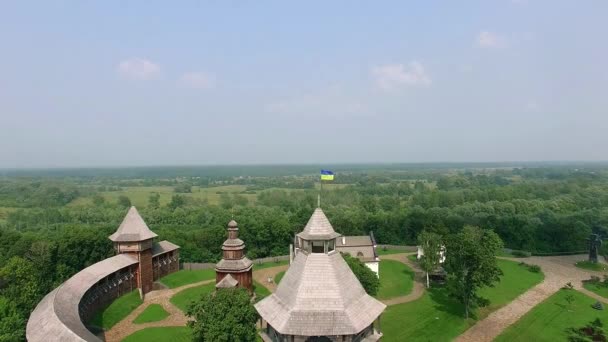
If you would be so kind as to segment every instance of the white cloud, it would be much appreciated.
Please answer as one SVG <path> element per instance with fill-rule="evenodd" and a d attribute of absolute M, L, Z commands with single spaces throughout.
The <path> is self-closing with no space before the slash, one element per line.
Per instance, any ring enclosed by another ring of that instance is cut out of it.
<path fill-rule="evenodd" d="M 184 74 L 179 78 L 178 82 L 182 85 L 192 88 L 199 89 L 212 89 L 215 85 L 215 79 L 213 76 L 203 72 L 189 72 Z"/>
<path fill-rule="evenodd" d="M 423 65 L 417 61 L 412 61 L 406 66 L 402 64 L 389 64 L 372 67 L 371 72 L 372 77 L 377 86 L 385 90 L 389 90 L 404 86 L 429 86 L 432 82 L 431 78 L 427 74 Z"/>
<path fill-rule="evenodd" d="M 149 80 L 157 77 L 160 73 L 160 66 L 157 64 L 149 60 L 141 58 L 131 58 L 120 62 L 117 68 L 120 75 L 126 78 L 137 80 Z"/>
<path fill-rule="evenodd" d="M 476 42 L 478 46 L 486 48 L 503 48 L 507 47 L 507 43 L 505 38 L 495 33 L 485 30 L 480 32 L 477 36 Z"/>

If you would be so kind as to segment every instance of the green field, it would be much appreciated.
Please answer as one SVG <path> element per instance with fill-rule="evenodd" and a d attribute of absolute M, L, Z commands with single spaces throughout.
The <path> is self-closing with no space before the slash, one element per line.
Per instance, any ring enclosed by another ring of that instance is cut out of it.
<path fill-rule="evenodd" d="M 385 250 L 381 248 L 377 248 L 376 251 L 379 256 L 393 254 L 409 253 L 407 251 L 403 250 L 391 249 L 387 249 Z"/>
<path fill-rule="evenodd" d="M 160 304 L 151 304 L 143 310 L 133 321 L 133 323 L 138 324 L 160 321 L 166 318 L 170 315 Z"/>
<path fill-rule="evenodd" d="M 414 272 L 407 266 L 399 261 L 389 260 L 382 260 L 379 267 L 380 279 L 380 287 L 377 296 L 380 299 L 388 299 L 409 294 L 412 290 L 414 278 Z"/>
<path fill-rule="evenodd" d="M 164 342 L 168 341 L 175 342 L 188 342 L 192 341 L 192 336 L 191 329 L 187 327 L 153 327 L 140 330 L 126 337 L 122 342 Z"/>
<path fill-rule="evenodd" d="M 266 287 L 254 280 L 253 283 L 254 288 L 254 292 L 256 296 L 256 300 L 260 301 L 259 300 L 267 296 L 271 295 L 271 293 Z"/>
<path fill-rule="evenodd" d="M 189 284 L 196 283 L 201 281 L 215 279 L 215 271 L 212 267 L 211 269 L 195 270 L 182 270 L 168 275 L 160 279 L 160 282 L 170 288 L 174 288 L 182 286 Z"/>
<path fill-rule="evenodd" d="M 447 296 L 445 288 L 431 288 L 418 300 L 411 302 L 387 307 L 382 316 L 382 330 L 384 334 L 383 341 L 405 341 L 409 340 L 422 341 L 450 341 L 471 326 L 475 321 L 474 317 L 465 321 L 463 306 Z M 530 288 L 542 281 L 543 277 L 542 273 L 534 273 L 512 261 L 498 260 L 498 264 L 504 273 L 500 283 L 492 288 L 483 289 L 482 293 L 491 301 L 490 307 L 478 310 L 477 315 L 478 320 L 485 317 L 493 310 L 505 305 Z"/>
<path fill-rule="evenodd" d="M 286 271 L 282 271 L 282 272 L 277 273 L 274 279 L 275 284 L 277 284 L 278 285 L 285 274 Z"/>
<path fill-rule="evenodd" d="M 171 297 L 170 302 L 176 306 L 183 311 L 186 312 L 189 304 L 194 301 L 200 299 L 203 294 L 212 293 L 215 289 L 215 283 L 189 288 L 181 291 Z"/>
<path fill-rule="evenodd" d="M 596 318 L 600 318 L 605 325 L 608 320 L 608 311 L 605 310 L 601 311 L 594 309 L 590 306 L 597 301 L 575 290 L 561 290 L 556 293 L 535 307 L 518 321 L 503 332 L 495 341 L 545 341 L 549 342 L 556 341 L 567 341 L 566 329 L 572 327 L 578 328 L 583 326 Z M 570 306 L 566 300 L 568 294 L 573 295 L 574 301 Z"/>
<path fill-rule="evenodd" d="M 254 262 L 253 268 L 254 272 L 256 270 L 273 267 L 285 265 L 289 265 L 289 261 L 287 260 L 283 260 L 285 261 L 280 261 L 276 262 L 272 261 L 259 264 L 255 263 Z"/>
<path fill-rule="evenodd" d="M 139 186 L 135 187 L 125 187 L 120 191 L 113 191 L 99 192 L 108 202 L 116 202 L 119 196 L 123 195 L 128 197 L 133 205 L 140 207 L 144 207 L 148 205 L 148 199 L 152 194 L 157 193 L 160 195 L 160 205 L 166 205 L 171 201 L 171 197 L 176 194 L 173 186 Z M 192 193 L 180 193 L 180 195 L 199 200 L 208 201 L 209 204 L 219 204 L 221 193 L 234 194 L 238 194 L 248 199 L 249 203 L 255 203 L 258 195 L 243 193 L 248 187 L 244 185 L 227 185 L 215 187 L 203 188 L 192 186 Z M 92 204 L 92 199 L 87 197 L 81 197 L 69 204 L 74 205 Z"/>
<path fill-rule="evenodd" d="M 601 263 L 594 263 L 587 261 L 580 261 L 575 263 L 576 267 L 577 267 L 588 270 L 595 271 L 605 271 L 608 265 Z"/>
<path fill-rule="evenodd" d="M 600 283 L 583 282 L 583 287 L 588 290 L 593 292 L 603 297 L 604 297 L 608 298 L 608 286 L 604 286 Z"/>
<path fill-rule="evenodd" d="M 116 299 L 106 308 L 96 313 L 90 322 L 90 324 L 107 330 L 126 317 L 136 308 L 143 303 L 139 295 L 139 291 L 135 290 Z"/>

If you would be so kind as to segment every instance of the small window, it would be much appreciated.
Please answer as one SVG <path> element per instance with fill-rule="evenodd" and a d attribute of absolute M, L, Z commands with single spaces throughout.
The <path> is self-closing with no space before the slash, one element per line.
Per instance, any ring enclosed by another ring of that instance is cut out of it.
<path fill-rule="evenodd" d="M 329 241 L 328 242 L 328 252 L 330 252 L 334 250 L 335 248 L 335 240 L 331 240 Z"/>
<path fill-rule="evenodd" d="M 312 241 L 312 253 L 324 253 L 324 241 Z"/>
<path fill-rule="evenodd" d="M 357 254 L 357 257 L 363 257 L 364 255 L 360 250 Z"/>

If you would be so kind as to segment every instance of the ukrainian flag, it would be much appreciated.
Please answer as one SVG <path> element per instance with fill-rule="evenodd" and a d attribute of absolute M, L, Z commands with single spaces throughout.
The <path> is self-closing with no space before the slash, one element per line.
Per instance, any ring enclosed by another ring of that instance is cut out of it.
<path fill-rule="evenodd" d="M 332 171 L 326 170 L 321 170 L 321 180 L 327 180 L 329 181 L 334 180 L 334 174 Z"/>

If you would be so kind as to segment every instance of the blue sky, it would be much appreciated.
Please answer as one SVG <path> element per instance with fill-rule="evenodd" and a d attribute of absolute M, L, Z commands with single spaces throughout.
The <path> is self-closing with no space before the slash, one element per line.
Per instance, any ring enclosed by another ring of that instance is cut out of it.
<path fill-rule="evenodd" d="M 188 2 L 40 2 L 18 1 L 0 3 L 0 147 L 0 167 L 122 166 L 139 165 L 336 162 L 516 161 L 539 160 L 608 160 L 608 1 L 584 1 L 496 0 L 447 2 L 423 1 L 332 2 L 226 1 Z"/>

